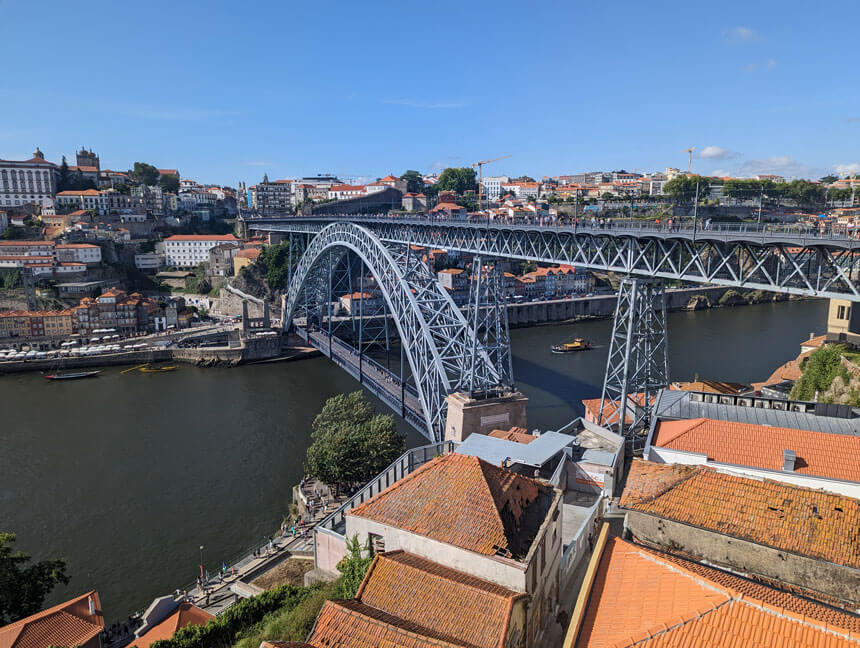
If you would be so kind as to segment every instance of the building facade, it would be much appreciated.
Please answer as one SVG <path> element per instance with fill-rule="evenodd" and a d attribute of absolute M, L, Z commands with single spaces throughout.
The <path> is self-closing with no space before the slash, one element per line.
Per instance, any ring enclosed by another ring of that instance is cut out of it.
<path fill-rule="evenodd" d="M 231 234 L 225 235 L 175 235 L 168 238 L 164 241 L 165 251 L 165 262 L 167 266 L 180 267 L 194 267 L 200 264 L 209 262 L 209 254 L 212 249 L 225 243 L 238 243 L 236 237 Z"/>
<path fill-rule="evenodd" d="M 27 204 L 48 205 L 56 193 L 59 180 L 59 171 L 57 165 L 45 160 L 44 155 L 37 147 L 31 159 L 20 161 L 0 160 L 0 207 L 14 207 Z"/>

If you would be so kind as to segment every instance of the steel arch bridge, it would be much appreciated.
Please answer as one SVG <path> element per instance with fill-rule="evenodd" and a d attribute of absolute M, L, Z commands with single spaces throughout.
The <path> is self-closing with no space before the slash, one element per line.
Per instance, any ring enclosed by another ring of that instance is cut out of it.
<path fill-rule="evenodd" d="M 408 245 L 385 244 L 369 230 L 353 223 L 337 222 L 320 229 L 307 246 L 292 274 L 286 297 L 282 323 L 285 330 L 289 328 L 302 305 L 327 303 L 331 323 L 331 289 L 335 259 L 349 250 L 357 256 L 372 275 L 387 306 L 401 339 L 401 348 L 409 364 L 423 419 L 423 433 L 434 442 L 443 440 L 447 409 L 447 395 L 463 389 L 488 392 L 513 386 L 509 366 L 498 362 L 445 290 Z M 328 345 L 333 343 L 329 332 Z"/>
<path fill-rule="evenodd" d="M 860 240 L 847 237 L 821 237 L 794 231 L 700 230 L 692 229 L 666 230 L 619 226 L 607 230 L 585 226 L 541 226 L 525 224 L 491 224 L 449 220 L 381 218 L 350 216 L 349 221 L 360 223 L 386 242 L 427 246 L 497 257 L 573 265 L 587 269 L 655 279 L 676 280 L 799 295 L 860 301 Z M 316 233 L 338 217 L 295 217 L 280 219 L 254 219 L 246 221 L 248 228 L 261 231 Z"/>

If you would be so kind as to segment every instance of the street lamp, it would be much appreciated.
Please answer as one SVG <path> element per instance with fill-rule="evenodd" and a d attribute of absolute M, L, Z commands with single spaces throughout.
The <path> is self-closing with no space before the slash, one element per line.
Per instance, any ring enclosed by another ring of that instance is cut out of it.
<path fill-rule="evenodd" d="M 199 548 L 200 554 L 200 575 L 201 583 L 204 577 L 204 569 L 203 554 L 204 546 L 200 544 Z"/>

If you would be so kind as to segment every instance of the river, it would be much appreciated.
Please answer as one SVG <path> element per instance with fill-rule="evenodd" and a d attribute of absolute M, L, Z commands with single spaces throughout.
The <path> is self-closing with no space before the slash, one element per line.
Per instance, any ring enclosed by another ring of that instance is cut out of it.
<path fill-rule="evenodd" d="M 98 589 L 109 623 L 147 605 L 154 598 L 194 580 L 201 544 L 207 566 L 212 570 L 277 529 L 289 505 L 292 485 L 299 480 L 312 420 L 328 396 L 357 389 L 357 383 L 323 357 L 304 361 L 223 369 L 200 369 L 188 366 L 169 374 L 120 374 L 119 368 L 109 368 L 96 380 L 49 382 L 34 374 L 0 376 L 0 530 L 18 533 L 17 548 L 40 558 L 66 557 L 71 583 L 52 592 L 49 604 L 93 588 Z M 669 314 L 670 373 L 673 379 L 709 378 L 743 382 L 762 380 L 777 366 L 797 355 L 799 342 L 825 329 L 827 301 L 805 301 Z M 519 388 L 529 397 L 528 416 L 530 428 L 555 429 L 582 412 L 581 399 L 600 395 L 611 320 L 513 330 L 514 375 Z M 597 350 L 564 356 L 550 354 L 549 346 L 576 335 L 594 340 Z M 412 446 L 424 443 L 421 435 L 399 422 Z"/>

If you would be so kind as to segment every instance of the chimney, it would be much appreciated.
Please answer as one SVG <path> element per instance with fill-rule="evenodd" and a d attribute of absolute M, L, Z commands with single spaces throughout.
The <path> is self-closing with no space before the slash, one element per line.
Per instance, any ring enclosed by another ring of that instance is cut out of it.
<path fill-rule="evenodd" d="M 88 611 L 90 616 L 96 616 L 95 600 L 92 594 L 88 598 Z"/>
<path fill-rule="evenodd" d="M 794 472 L 795 468 L 796 456 L 795 452 L 793 450 L 783 449 L 783 465 L 782 470 L 786 472 Z"/>

